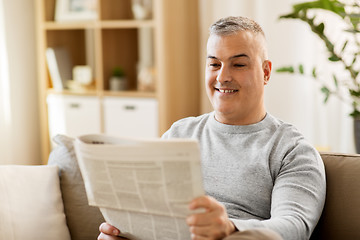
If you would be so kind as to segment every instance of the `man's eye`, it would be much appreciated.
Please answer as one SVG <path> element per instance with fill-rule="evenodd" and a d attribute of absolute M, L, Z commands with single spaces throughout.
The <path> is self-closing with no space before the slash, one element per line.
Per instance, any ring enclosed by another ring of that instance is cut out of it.
<path fill-rule="evenodd" d="M 214 63 L 210 63 L 209 66 L 212 67 L 220 67 L 220 64 Z"/>
<path fill-rule="evenodd" d="M 242 64 L 234 64 L 235 67 L 244 67 L 246 65 Z"/>

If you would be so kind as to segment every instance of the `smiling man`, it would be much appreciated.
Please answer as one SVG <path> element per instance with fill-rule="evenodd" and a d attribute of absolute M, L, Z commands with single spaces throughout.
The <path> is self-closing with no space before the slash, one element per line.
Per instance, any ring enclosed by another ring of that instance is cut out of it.
<path fill-rule="evenodd" d="M 208 96 L 215 110 L 216 119 L 224 124 L 239 125 L 249 125 L 261 121 L 264 117 L 266 113 L 264 106 L 263 99 L 264 86 L 270 78 L 271 68 L 271 63 L 267 58 L 264 35 L 260 29 L 255 29 L 258 33 L 247 31 L 240 31 L 236 33 L 214 33 L 209 37 L 207 46 L 206 79 L 206 88 Z"/>
<path fill-rule="evenodd" d="M 177 122 L 164 134 L 162 138 L 195 138 L 200 142 L 204 187 L 207 195 L 194 199 L 188 206 L 193 210 L 200 208 L 207 209 L 202 213 L 195 213 L 186 218 L 193 240 L 212 239 L 268 239 L 304 240 L 309 238 L 322 212 L 326 190 L 324 167 L 319 154 L 304 138 L 295 127 L 276 118 L 265 110 L 264 101 L 264 89 L 270 78 L 272 64 L 268 59 L 264 34 L 260 26 L 252 20 L 242 17 L 228 17 L 217 21 L 211 26 L 207 47 L 206 72 L 205 77 L 207 94 L 214 108 L 213 112 L 197 117 L 186 118 Z M 120 231 L 107 224 L 101 224 L 99 239 L 118 239 L 114 236 Z"/>

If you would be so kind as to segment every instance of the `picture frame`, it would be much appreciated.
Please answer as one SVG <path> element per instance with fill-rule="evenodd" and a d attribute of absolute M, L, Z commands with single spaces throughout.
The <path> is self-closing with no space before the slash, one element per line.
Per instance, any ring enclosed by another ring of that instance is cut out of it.
<path fill-rule="evenodd" d="M 98 18 L 97 5 L 97 0 L 56 0 L 55 15 L 55 21 L 61 22 L 72 21 L 80 21 L 95 20 Z"/>

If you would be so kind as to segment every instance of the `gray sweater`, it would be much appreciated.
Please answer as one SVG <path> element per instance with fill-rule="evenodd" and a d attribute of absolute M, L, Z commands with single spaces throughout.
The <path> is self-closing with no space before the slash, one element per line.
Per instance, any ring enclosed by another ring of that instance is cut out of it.
<path fill-rule="evenodd" d="M 268 113 L 262 121 L 256 124 L 241 126 L 223 124 L 216 121 L 213 112 L 197 117 L 186 118 L 178 121 L 164 134 L 162 138 L 195 138 L 200 142 L 204 187 L 207 195 L 214 197 L 226 207 L 229 216 L 239 230 L 262 227 L 273 229 L 280 234 L 285 240 L 300 239 L 309 239 L 312 232 L 321 214 L 324 204 L 326 187 L 324 166 L 319 154 L 292 125 L 283 122 L 275 118 Z"/>

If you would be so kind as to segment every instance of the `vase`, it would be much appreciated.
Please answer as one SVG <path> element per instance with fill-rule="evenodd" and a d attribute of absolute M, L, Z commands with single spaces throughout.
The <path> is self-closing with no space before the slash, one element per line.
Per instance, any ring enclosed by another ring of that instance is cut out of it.
<path fill-rule="evenodd" d="M 150 19 L 152 14 L 152 0 L 132 0 L 132 10 L 134 18 L 135 19 L 139 20 Z"/>
<path fill-rule="evenodd" d="M 127 79 L 124 77 L 120 77 L 112 76 L 109 81 L 110 83 L 110 90 L 113 91 L 120 91 L 127 90 Z"/>
<path fill-rule="evenodd" d="M 354 118 L 354 136 L 356 151 L 358 153 L 360 153 L 360 118 Z"/>

